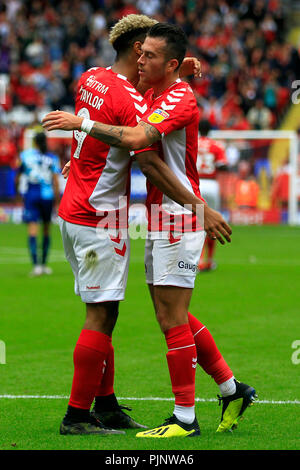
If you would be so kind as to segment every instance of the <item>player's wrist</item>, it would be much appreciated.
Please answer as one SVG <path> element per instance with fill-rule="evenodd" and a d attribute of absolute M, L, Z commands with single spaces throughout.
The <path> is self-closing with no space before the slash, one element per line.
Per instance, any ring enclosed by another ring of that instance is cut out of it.
<path fill-rule="evenodd" d="M 86 132 L 88 134 L 90 134 L 91 131 L 95 122 L 96 121 L 91 120 L 87 118 L 83 118 L 80 127 L 81 131 Z"/>

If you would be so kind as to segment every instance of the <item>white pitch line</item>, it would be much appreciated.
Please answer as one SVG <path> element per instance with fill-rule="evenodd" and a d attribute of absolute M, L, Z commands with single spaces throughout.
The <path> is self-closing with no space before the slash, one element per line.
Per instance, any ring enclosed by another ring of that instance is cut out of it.
<path fill-rule="evenodd" d="M 70 396 L 58 395 L 15 395 L 3 394 L 5 395 L 0 395 L 0 399 L 68 399 Z M 152 397 L 117 397 L 118 400 L 131 401 L 174 401 L 174 398 Z M 300 405 L 300 400 L 256 400 L 255 403 L 261 404 L 282 405 L 291 404 L 296 405 Z M 195 398 L 195 402 L 217 402 L 218 400 L 214 398 Z"/>

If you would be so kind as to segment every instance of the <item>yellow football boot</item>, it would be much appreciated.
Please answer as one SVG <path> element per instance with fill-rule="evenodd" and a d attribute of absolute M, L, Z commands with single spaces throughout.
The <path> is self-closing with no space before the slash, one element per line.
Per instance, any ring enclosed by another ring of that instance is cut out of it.
<path fill-rule="evenodd" d="M 192 424 L 187 424 L 177 419 L 175 415 L 173 415 L 165 421 L 162 425 L 152 429 L 145 431 L 137 433 L 135 437 L 150 438 L 161 438 L 184 437 L 192 437 L 200 435 L 200 430 L 197 419 L 196 417 Z"/>
<path fill-rule="evenodd" d="M 253 403 L 257 397 L 256 392 L 254 388 L 246 384 L 239 382 L 235 380 L 236 384 L 236 390 L 235 394 L 226 397 L 222 397 L 218 395 L 220 405 L 223 401 L 221 420 L 219 425 L 217 429 L 217 432 L 231 431 L 237 428 L 238 423 L 247 407 L 253 405 Z"/>

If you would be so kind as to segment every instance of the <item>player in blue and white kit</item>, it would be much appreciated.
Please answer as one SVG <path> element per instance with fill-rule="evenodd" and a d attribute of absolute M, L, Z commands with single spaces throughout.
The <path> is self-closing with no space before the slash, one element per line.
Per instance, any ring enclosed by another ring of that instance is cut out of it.
<path fill-rule="evenodd" d="M 19 190 L 23 197 L 24 201 L 24 220 L 28 225 L 28 242 L 33 268 L 31 275 L 36 276 L 43 274 L 52 274 L 52 269 L 46 266 L 50 243 L 50 229 L 52 213 L 54 204 L 59 202 L 59 183 L 58 176 L 60 172 L 60 164 L 58 156 L 48 151 L 46 135 L 42 132 L 36 134 L 34 138 L 34 147 L 24 151 L 20 155 L 20 166 L 19 170 L 22 177 L 21 184 Z M 40 221 L 43 226 L 43 233 L 41 257 L 38 256 L 37 243 L 37 237 Z"/>

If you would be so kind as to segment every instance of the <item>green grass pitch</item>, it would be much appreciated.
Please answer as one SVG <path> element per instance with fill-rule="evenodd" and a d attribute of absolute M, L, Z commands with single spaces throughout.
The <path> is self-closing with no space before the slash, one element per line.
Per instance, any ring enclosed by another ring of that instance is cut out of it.
<path fill-rule="evenodd" d="M 64 259 L 58 226 L 54 226 L 50 261 L 54 275 L 31 279 L 28 275 L 30 267 L 26 244 L 26 227 L 22 225 L 2 225 L 0 231 L 0 338 L 6 345 L 6 364 L 0 364 L 0 450 L 16 449 L 133 450 L 145 449 L 156 450 L 286 450 L 299 449 L 300 395 L 299 391 L 300 353 L 292 346 L 300 337 L 299 307 L 300 303 L 300 228 L 265 226 L 233 227 L 232 243 L 223 247 L 219 245 L 216 252 L 218 268 L 215 272 L 198 275 L 190 309 L 211 331 L 219 348 L 238 379 L 254 386 L 259 394 L 259 401 L 245 412 L 245 418 L 234 433 L 216 434 L 221 412 L 216 397 L 219 391 L 213 380 L 198 367 L 196 377 L 197 415 L 202 434 L 198 439 L 137 439 L 134 431 L 128 430 L 125 436 L 60 436 L 58 431 L 60 422 L 66 410 L 73 372 L 72 352 L 84 320 L 84 305 L 73 293 L 73 278 L 70 267 Z M 126 300 L 121 303 L 119 319 L 114 334 L 115 359 L 116 367 L 115 390 L 120 402 L 133 408 L 132 417 L 151 427 L 159 424 L 173 412 L 173 400 L 165 355 L 166 349 L 164 339 L 156 322 L 144 279 L 143 264 L 143 240 L 131 240 L 131 260 Z"/>

